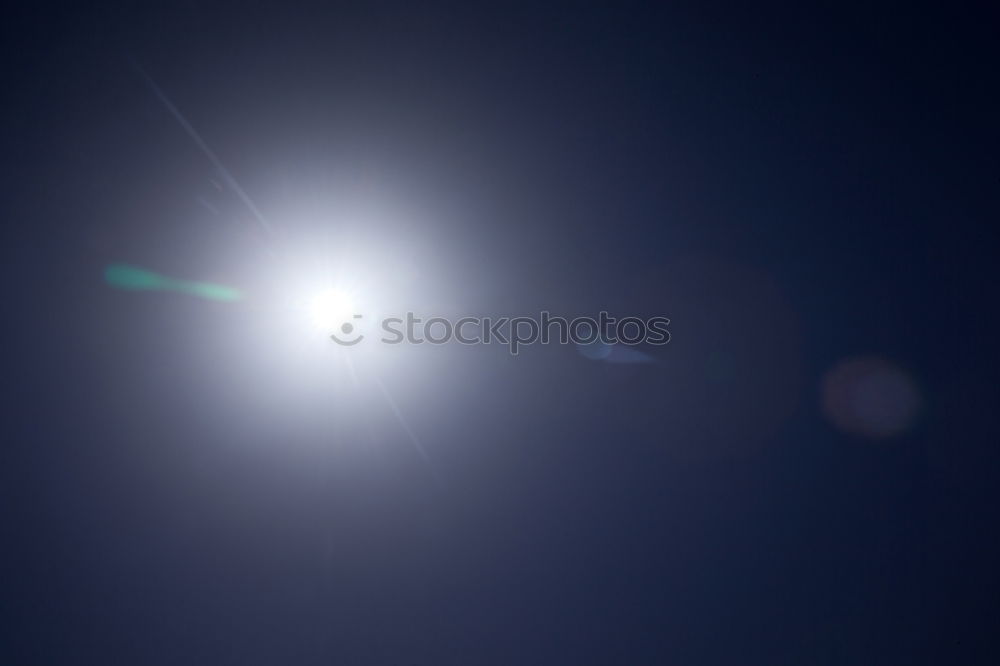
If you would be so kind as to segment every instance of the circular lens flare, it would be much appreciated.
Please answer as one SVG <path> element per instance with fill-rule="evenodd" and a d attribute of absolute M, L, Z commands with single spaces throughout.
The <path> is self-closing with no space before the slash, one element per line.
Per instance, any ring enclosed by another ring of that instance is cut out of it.
<path fill-rule="evenodd" d="M 846 432 L 875 439 L 885 438 L 902 433 L 913 424 L 921 405 L 921 395 L 916 382 L 901 368 L 881 357 L 857 357 L 843 361 L 826 374 L 823 386 L 823 411 L 832 422 Z"/>

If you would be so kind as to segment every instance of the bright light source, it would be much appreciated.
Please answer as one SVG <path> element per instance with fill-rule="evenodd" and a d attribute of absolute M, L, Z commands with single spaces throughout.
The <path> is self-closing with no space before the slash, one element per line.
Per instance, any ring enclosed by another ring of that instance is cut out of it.
<path fill-rule="evenodd" d="M 332 289 L 323 292 L 314 297 L 309 304 L 309 314 L 315 326 L 325 331 L 331 331 L 345 323 L 351 321 L 356 312 L 353 300 L 349 294 L 339 289 Z"/>

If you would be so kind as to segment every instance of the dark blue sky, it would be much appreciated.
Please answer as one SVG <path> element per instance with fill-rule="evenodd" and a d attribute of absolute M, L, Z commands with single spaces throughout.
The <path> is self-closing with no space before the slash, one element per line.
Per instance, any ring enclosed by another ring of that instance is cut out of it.
<path fill-rule="evenodd" d="M 353 7 L 185 2 L 169 8 L 33 9 L 4 19 L 3 236 L 7 357 L 0 469 L 3 586 L 0 661 L 5 663 L 294 664 L 996 664 L 998 458 L 995 301 L 998 170 L 996 11 L 988 8 L 782 3 L 691 6 L 402 4 Z M 286 289 L 272 259 L 308 246 L 320 254 L 346 238 L 362 240 L 365 269 L 392 287 L 391 305 L 458 314 L 611 313 L 671 317 L 671 344 L 647 350 L 655 364 L 590 360 L 571 346 L 530 347 L 516 358 L 490 347 L 410 349 L 377 367 L 431 461 L 421 458 L 370 374 L 346 390 L 321 361 L 292 359 L 283 313 L 257 304 Z M 177 295 L 112 291 L 100 275 L 114 261 L 236 286 L 255 297 L 227 307 Z M 129 64 L 153 77 L 277 228 L 263 235 L 234 191 Z M 900 414 L 900 390 L 916 392 L 919 408 Z"/>

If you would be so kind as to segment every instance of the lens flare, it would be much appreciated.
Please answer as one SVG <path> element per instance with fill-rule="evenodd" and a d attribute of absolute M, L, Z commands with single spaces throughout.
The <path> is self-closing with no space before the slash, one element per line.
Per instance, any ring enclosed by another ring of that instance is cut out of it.
<path fill-rule="evenodd" d="M 356 311 L 353 299 L 348 292 L 338 289 L 331 289 L 321 292 L 312 298 L 309 303 L 309 314 L 313 324 L 318 328 L 325 331 L 332 330 L 351 320 Z"/>
<path fill-rule="evenodd" d="M 242 293 L 237 289 L 222 285 L 205 282 L 198 282 L 175 279 L 133 266 L 122 264 L 112 264 L 106 268 L 104 274 L 105 280 L 109 285 L 123 290 L 144 291 L 169 291 L 191 295 L 208 300 L 228 302 L 243 299 Z"/>
<path fill-rule="evenodd" d="M 914 423 L 921 404 L 921 396 L 917 385 L 906 371 L 885 359 L 877 357 L 859 357 L 844 360 L 827 373 L 823 385 L 822 407 L 825 414 L 837 427 L 849 433 L 875 439 L 887 438 L 904 432 Z"/>

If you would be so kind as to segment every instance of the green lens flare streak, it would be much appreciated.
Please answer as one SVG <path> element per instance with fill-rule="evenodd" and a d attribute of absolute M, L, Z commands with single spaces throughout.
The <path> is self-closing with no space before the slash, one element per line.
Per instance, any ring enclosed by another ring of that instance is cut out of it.
<path fill-rule="evenodd" d="M 244 295 L 238 290 L 227 286 L 210 283 L 175 279 L 136 267 L 124 264 L 114 264 L 107 266 L 104 272 L 105 281 L 110 285 L 119 289 L 137 291 L 169 291 L 187 294 L 208 300 L 230 302 L 242 299 Z"/>

